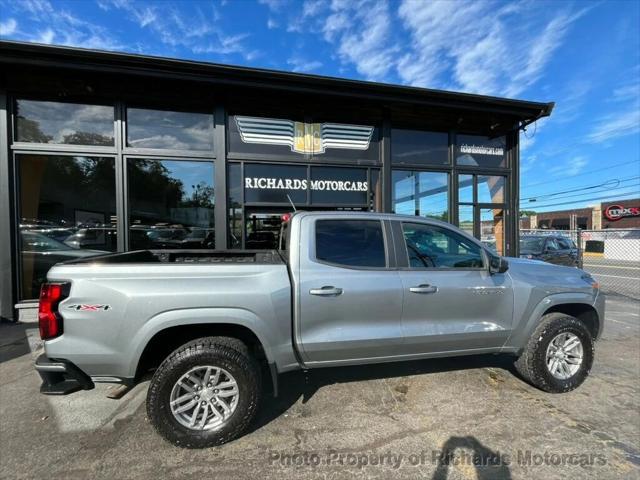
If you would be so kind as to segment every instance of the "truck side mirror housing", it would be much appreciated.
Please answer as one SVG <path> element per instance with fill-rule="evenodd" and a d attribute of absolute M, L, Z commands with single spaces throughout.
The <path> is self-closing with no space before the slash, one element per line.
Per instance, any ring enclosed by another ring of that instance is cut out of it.
<path fill-rule="evenodd" d="M 504 273 L 508 270 L 509 266 L 507 260 L 502 257 L 495 256 L 491 255 L 489 261 L 489 273 L 493 275 L 493 274 Z"/>

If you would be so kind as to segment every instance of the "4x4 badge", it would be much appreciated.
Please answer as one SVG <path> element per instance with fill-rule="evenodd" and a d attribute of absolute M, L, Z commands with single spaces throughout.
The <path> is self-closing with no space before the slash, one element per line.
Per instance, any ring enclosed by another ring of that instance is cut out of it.
<path fill-rule="evenodd" d="M 105 311 L 111 309 L 110 305 L 106 304 L 94 304 L 96 305 L 88 304 L 74 304 L 68 306 L 67 309 L 72 309 L 78 311 Z"/>

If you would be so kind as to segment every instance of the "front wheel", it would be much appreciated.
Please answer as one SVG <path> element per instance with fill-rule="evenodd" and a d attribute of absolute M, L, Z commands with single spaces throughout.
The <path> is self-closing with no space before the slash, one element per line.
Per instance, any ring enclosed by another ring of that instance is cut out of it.
<path fill-rule="evenodd" d="M 260 370 L 244 344 L 235 339 L 223 337 L 206 337 L 189 342 L 172 353 L 160 366 L 152 378 L 147 398 L 147 414 L 154 427 L 162 436 L 175 445 L 188 448 L 203 448 L 223 444 L 243 434 L 255 416 L 259 405 L 261 388 Z"/>
<path fill-rule="evenodd" d="M 557 312 L 545 315 L 529 340 L 522 354 L 515 363 L 516 368 L 525 380 L 542 390 L 553 393 L 561 393 L 571 391 L 583 383 L 591 369 L 594 357 L 594 345 L 591 333 L 584 323 L 574 317 Z"/>

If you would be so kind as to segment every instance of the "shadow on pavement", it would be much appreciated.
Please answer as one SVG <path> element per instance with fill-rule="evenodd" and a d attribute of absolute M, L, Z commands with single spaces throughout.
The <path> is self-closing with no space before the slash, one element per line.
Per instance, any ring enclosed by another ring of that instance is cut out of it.
<path fill-rule="evenodd" d="M 506 460 L 502 458 L 499 452 L 490 449 L 484 445 L 473 436 L 467 436 L 463 437 L 450 437 L 443 446 L 441 455 L 438 461 L 436 470 L 431 480 L 445 480 L 447 479 L 450 466 L 458 463 L 468 466 L 473 466 L 476 471 L 476 477 L 480 480 L 511 480 L 511 473 Z M 456 450 L 465 450 L 458 456 L 456 456 Z"/>
<path fill-rule="evenodd" d="M 254 425 L 253 430 L 257 430 L 283 414 L 302 397 L 302 404 L 307 403 L 314 395 L 318 391 L 323 387 L 339 383 L 346 383 L 380 379 L 392 378 L 460 370 L 477 369 L 491 367 L 506 370 L 515 374 L 513 363 L 514 358 L 510 356 L 489 354 L 459 357 L 439 358 L 398 362 L 339 367 L 322 368 L 306 371 L 294 371 L 281 374 L 278 381 L 279 391 L 278 397 L 274 398 L 271 390 L 263 392 L 266 398 L 258 418 Z M 266 381 L 270 378 L 266 371 L 263 376 L 265 386 L 271 383 Z"/>
<path fill-rule="evenodd" d="M 30 353 L 29 343 L 27 338 L 26 331 L 28 329 L 38 328 L 38 325 L 34 323 L 6 322 L 0 323 L 0 363 L 8 361 L 26 354 Z"/>

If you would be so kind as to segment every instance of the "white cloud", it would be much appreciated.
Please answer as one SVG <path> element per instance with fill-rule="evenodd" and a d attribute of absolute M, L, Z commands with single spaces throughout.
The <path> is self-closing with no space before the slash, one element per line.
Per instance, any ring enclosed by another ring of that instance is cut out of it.
<path fill-rule="evenodd" d="M 560 175 L 573 176 L 577 175 L 584 170 L 584 168 L 588 165 L 588 161 L 585 157 L 581 156 L 576 156 L 568 161 L 550 168 L 548 171 L 553 175 L 556 176 Z"/>
<path fill-rule="evenodd" d="M 17 28 L 17 22 L 14 18 L 9 18 L 4 22 L 0 22 L 0 36 L 9 36 L 16 32 Z"/>
<path fill-rule="evenodd" d="M 293 72 L 309 72 L 317 70 L 323 66 L 322 62 L 315 60 L 309 60 L 299 57 L 292 57 L 287 60 L 287 62 L 292 68 Z"/>
<path fill-rule="evenodd" d="M 388 2 L 368 0 L 350 1 L 334 0 L 331 5 L 331 12 L 325 20 L 323 27 L 324 38 L 337 46 L 337 53 L 342 62 L 354 65 L 357 71 L 368 80 L 382 80 L 386 77 L 393 65 L 395 56 L 399 52 L 391 43 L 391 19 Z"/>
<path fill-rule="evenodd" d="M 613 114 L 609 114 L 598 120 L 586 138 L 588 143 L 603 143 L 613 139 L 629 135 L 640 133 L 640 109 L 636 104 L 632 109 Z"/>
<path fill-rule="evenodd" d="M 476 93 L 516 96 L 539 79 L 553 54 L 562 43 L 571 24 L 587 10 L 575 13 L 565 10 L 556 11 L 550 19 L 542 20 L 522 3 L 501 4 L 488 1 L 428 2 L 412 0 L 403 0 L 398 11 L 399 16 L 411 38 L 411 46 L 397 64 L 398 74 L 405 82 L 415 86 L 453 88 Z"/>
<path fill-rule="evenodd" d="M 278 22 L 274 19 L 273 18 L 269 18 L 267 21 L 267 25 L 268 29 L 274 29 L 279 27 L 279 26 Z"/>

